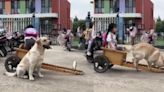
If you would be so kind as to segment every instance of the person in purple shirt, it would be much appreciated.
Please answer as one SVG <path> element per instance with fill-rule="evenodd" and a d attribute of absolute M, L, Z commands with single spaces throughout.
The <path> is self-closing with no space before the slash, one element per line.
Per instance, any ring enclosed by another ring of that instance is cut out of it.
<path fill-rule="evenodd" d="M 24 34 L 25 36 L 25 49 L 30 50 L 33 45 L 34 45 L 36 40 L 38 36 L 38 31 L 31 25 L 30 25 L 26 27 L 25 30 Z"/>

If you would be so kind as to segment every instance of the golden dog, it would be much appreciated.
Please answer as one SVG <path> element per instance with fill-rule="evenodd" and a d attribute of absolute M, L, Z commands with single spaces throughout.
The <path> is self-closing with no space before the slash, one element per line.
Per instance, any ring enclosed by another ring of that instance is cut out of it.
<path fill-rule="evenodd" d="M 155 67 L 159 67 L 159 68 L 164 66 L 164 57 L 163 55 L 158 48 L 153 47 L 151 44 L 145 43 L 140 43 L 135 45 L 134 45 L 131 50 L 132 52 L 132 54 L 134 58 L 133 57 L 134 67 L 135 65 L 137 72 L 138 70 L 138 64 L 140 60 L 145 59 L 147 61 L 149 70 L 151 70 L 153 64 Z"/>
<path fill-rule="evenodd" d="M 50 40 L 47 39 L 49 38 L 44 37 L 40 37 L 42 38 L 37 39 L 36 43 L 34 45 L 29 51 L 23 58 L 18 65 L 16 69 L 16 72 L 14 73 L 10 73 L 6 72 L 5 74 L 9 76 L 16 76 L 22 78 L 27 78 L 27 76 L 25 76 L 26 72 L 28 72 L 29 80 L 34 80 L 33 73 L 36 69 L 37 74 L 38 72 L 39 77 L 43 77 L 43 76 L 40 71 L 42 63 L 43 63 L 43 61 L 45 49 L 49 49 L 50 47 Z"/>

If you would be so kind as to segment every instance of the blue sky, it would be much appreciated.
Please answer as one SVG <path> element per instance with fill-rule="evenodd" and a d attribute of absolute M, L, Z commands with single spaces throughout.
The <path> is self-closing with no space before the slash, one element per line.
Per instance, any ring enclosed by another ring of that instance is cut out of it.
<path fill-rule="evenodd" d="M 93 9 L 93 5 L 91 4 L 90 3 L 91 0 L 69 0 L 71 3 L 71 17 L 79 16 L 78 17 L 78 18 L 83 19 L 85 19 L 86 16 L 88 11 L 91 11 L 92 13 Z M 164 0 L 152 0 L 154 4 L 154 13 L 156 19 L 159 15 L 163 20 L 164 18 Z"/>

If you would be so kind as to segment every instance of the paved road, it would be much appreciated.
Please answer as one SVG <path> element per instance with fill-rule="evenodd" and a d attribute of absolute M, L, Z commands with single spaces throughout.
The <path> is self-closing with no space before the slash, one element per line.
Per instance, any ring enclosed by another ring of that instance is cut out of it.
<path fill-rule="evenodd" d="M 4 60 L 2 59 L 1 58 L 0 65 L 0 92 L 163 92 L 164 88 L 164 74 L 160 73 L 140 72 L 138 73 L 133 69 L 116 66 L 115 66 L 110 70 L 105 73 L 101 74 L 96 73 L 93 69 L 93 68 L 92 64 L 87 63 L 85 59 L 84 54 L 78 51 L 69 52 L 65 51 L 60 47 L 54 47 L 52 50 L 46 51 L 45 62 L 53 64 L 55 64 L 68 67 L 72 67 L 72 63 L 75 59 L 78 63 L 78 69 L 83 70 L 86 74 L 81 76 L 69 75 L 63 74 L 45 70 L 42 70 L 45 77 L 43 78 L 38 78 L 37 77 L 35 81 L 30 81 L 25 79 L 21 79 L 14 77 L 7 77 L 2 74 L 6 71 L 5 70 L 3 64 Z M 130 57 L 127 59 L 131 59 Z"/>

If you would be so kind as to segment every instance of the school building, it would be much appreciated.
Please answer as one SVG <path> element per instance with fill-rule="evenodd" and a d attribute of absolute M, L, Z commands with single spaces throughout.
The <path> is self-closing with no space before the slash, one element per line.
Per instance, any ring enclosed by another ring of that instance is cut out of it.
<path fill-rule="evenodd" d="M 138 29 L 140 30 L 144 30 L 148 31 L 149 29 L 154 28 L 154 6 L 151 0 L 94 0 L 93 3 L 94 9 L 94 13 L 93 17 L 95 21 L 96 25 L 96 30 L 100 31 L 104 31 L 107 30 L 109 23 L 115 23 L 119 25 L 119 37 L 124 37 L 122 36 L 125 32 L 126 28 L 128 28 L 132 23 L 136 23 Z M 121 39 L 123 38 L 118 38 Z"/>
<path fill-rule="evenodd" d="M 7 28 L 12 31 L 18 31 L 22 32 L 25 27 L 30 24 L 32 24 L 43 34 L 47 34 L 54 30 L 58 30 L 61 28 L 65 28 L 70 29 L 71 24 L 70 26 L 71 21 L 70 16 L 70 2 L 67 0 L 0 0 L 0 19 L 2 22 L 4 27 Z"/>

